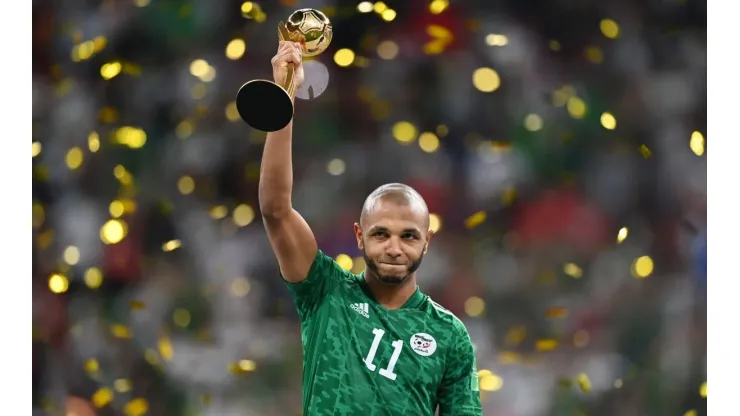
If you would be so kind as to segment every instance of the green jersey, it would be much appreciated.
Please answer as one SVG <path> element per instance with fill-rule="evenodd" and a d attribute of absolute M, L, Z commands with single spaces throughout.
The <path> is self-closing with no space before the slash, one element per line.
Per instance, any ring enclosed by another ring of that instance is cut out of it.
<path fill-rule="evenodd" d="M 292 294 L 300 317 L 303 352 L 303 415 L 308 416 L 433 416 L 438 407 L 440 416 L 482 416 L 473 346 L 464 324 L 451 313 L 417 290 L 400 310 L 388 310 L 375 301 L 362 275 L 355 275 L 344 270 L 320 250 L 305 280 L 295 284 L 287 283 Z"/>

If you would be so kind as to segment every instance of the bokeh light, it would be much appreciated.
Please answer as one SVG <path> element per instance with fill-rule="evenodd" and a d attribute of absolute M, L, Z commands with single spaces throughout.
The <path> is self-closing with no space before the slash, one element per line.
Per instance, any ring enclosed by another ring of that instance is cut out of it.
<path fill-rule="evenodd" d="M 126 223 L 122 220 L 118 219 L 111 219 L 102 226 L 100 230 L 100 238 L 103 243 L 108 244 L 116 244 L 123 240 L 126 236 L 128 231 L 128 227 Z"/>
<path fill-rule="evenodd" d="M 46 13 L 34 14 L 32 160 L 33 316 L 34 369 L 34 413 L 186 414 L 301 414 L 300 317 L 293 298 L 296 287 L 286 289 L 260 213 L 269 184 L 281 182 L 280 195 L 305 218 L 320 249 L 341 269 L 359 275 L 367 266 L 351 230 L 365 197 L 382 183 L 401 182 L 416 188 L 428 204 L 431 239 L 418 274 L 420 290 L 467 325 L 479 369 L 467 381 L 481 396 L 482 414 L 591 414 L 629 402 L 627 413 L 697 416 L 706 412 L 707 381 L 703 351 L 706 299 L 705 241 L 707 140 L 706 103 L 706 20 L 701 7 L 684 2 L 669 5 L 631 4 L 629 13 L 592 2 L 575 8 L 556 2 L 515 11 L 511 4 L 436 0 L 413 3 L 359 0 L 348 3 L 282 1 L 186 2 L 128 0 L 91 6 L 59 1 Z M 294 123 L 291 150 L 292 182 L 271 179 L 262 152 L 281 138 L 246 126 L 237 109 L 237 88 L 253 79 L 272 79 L 270 60 L 277 44 L 276 24 L 294 9 L 320 6 L 333 23 L 333 42 L 324 54 L 304 59 L 305 81 L 295 93 Z M 389 371 L 396 338 L 385 332 L 373 363 Z M 398 339 L 407 346 L 414 332 L 430 333 L 443 348 L 446 335 L 423 327 Z M 408 368 L 406 346 L 394 367 L 400 380 Z M 384 313 L 382 307 L 357 298 L 371 315 Z M 346 305 L 350 319 L 365 320 Z M 354 351 L 361 361 L 369 351 Z M 524 392 L 527 400 L 509 400 Z"/>
<path fill-rule="evenodd" d="M 610 19 L 603 19 L 600 23 L 600 30 L 604 36 L 610 39 L 614 39 L 618 37 L 620 32 L 619 26 L 614 20 Z"/>
<path fill-rule="evenodd" d="M 237 226 L 242 227 L 249 225 L 253 221 L 255 217 L 255 213 L 253 208 L 246 204 L 240 204 L 234 209 L 233 214 L 233 221 Z"/>
<path fill-rule="evenodd" d="M 350 49 L 344 48 L 336 51 L 334 56 L 334 60 L 337 65 L 341 67 L 346 67 L 351 66 L 355 59 L 355 53 Z"/>
<path fill-rule="evenodd" d="M 635 277 L 640 278 L 646 278 L 650 276 L 653 272 L 654 264 L 652 258 L 648 256 L 642 256 L 634 260 L 632 267 L 632 272 Z"/>
<path fill-rule="evenodd" d="M 476 89 L 483 92 L 491 92 L 495 91 L 499 88 L 500 84 L 500 78 L 497 72 L 490 68 L 479 68 L 474 71 L 473 76 L 473 83 Z"/>
<path fill-rule="evenodd" d="M 246 50 L 246 45 L 245 40 L 238 38 L 232 40 L 227 44 L 225 53 L 227 58 L 231 60 L 236 60 L 241 58 L 244 54 Z"/>
<path fill-rule="evenodd" d="M 407 121 L 399 121 L 393 125 L 392 132 L 393 136 L 398 142 L 403 143 L 410 143 L 414 141 L 417 137 L 417 130 L 415 126 L 411 123 Z"/>
<path fill-rule="evenodd" d="M 617 124 L 616 118 L 610 113 L 608 112 L 604 112 L 600 117 L 600 121 L 602 126 L 606 129 L 609 130 L 613 130 L 616 128 Z"/>

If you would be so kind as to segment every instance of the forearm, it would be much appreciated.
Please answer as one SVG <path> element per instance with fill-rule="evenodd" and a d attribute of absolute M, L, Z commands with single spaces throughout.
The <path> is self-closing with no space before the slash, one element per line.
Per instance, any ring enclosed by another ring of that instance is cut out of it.
<path fill-rule="evenodd" d="M 289 212 L 292 208 L 292 201 L 291 197 L 293 182 L 292 153 L 292 120 L 284 129 L 268 133 L 264 147 L 260 171 L 259 190 L 259 196 L 260 208 L 263 216 L 277 216 Z"/>

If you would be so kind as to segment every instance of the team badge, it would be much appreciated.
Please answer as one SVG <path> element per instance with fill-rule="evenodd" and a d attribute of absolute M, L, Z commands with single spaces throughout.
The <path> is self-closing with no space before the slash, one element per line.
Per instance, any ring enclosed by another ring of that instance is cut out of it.
<path fill-rule="evenodd" d="M 413 351 L 422 356 L 430 356 L 436 351 L 437 345 L 436 341 L 431 335 L 424 333 L 417 333 L 412 336 L 410 340 L 410 345 Z"/>

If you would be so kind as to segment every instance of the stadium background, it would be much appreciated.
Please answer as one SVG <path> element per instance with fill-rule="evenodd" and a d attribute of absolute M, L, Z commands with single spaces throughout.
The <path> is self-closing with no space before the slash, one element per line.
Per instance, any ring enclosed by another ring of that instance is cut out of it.
<path fill-rule="evenodd" d="M 417 188 L 427 200 L 439 230 L 419 275 L 421 288 L 464 320 L 476 345 L 485 415 L 701 415 L 706 413 L 706 3 L 690 0 L 650 1 L 609 0 L 393 1 L 371 4 L 354 1 L 108 0 L 33 1 L 34 412 L 42 414 L 72 409 L 79 415 L 291 415 L 300 413 L 301 370 L 298 322 L 259 220 L 257 197 L 258 166 L 265 134 L 252 131 L 234 116 L 234 92 L 248 79 L 270 77 L 269 60 L 276 48 L 276 24 L 299 6 L 325 10 L 334 25 L 334 42 L 318 60 L 328 68 L 331 79 L 323 96 L 297 104 L 295 132 L 295 204 L 313 227 L 322 249 L 348 268 L 362 269 L 351 231 L 365 195 L 382 183 L 400 180 Z"/>

